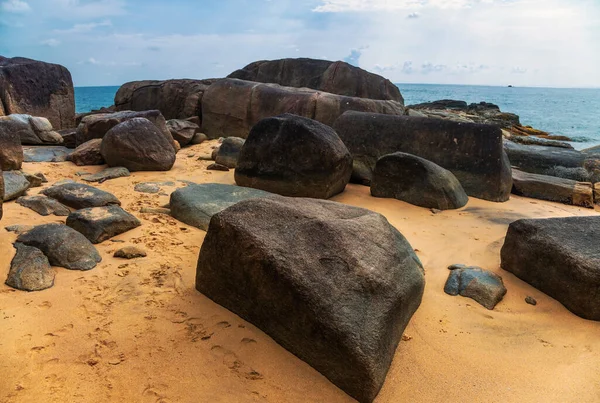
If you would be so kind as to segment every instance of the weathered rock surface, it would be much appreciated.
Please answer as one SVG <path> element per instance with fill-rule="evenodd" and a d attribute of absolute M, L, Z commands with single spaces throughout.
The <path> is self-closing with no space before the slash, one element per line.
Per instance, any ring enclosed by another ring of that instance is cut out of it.
<path fill-rule="evenodd" d="M 160 191 L 160 187 L 158 184 L 154 183 L 139 183 L 134 186 L 134 190 L 141 193 L 145 193 L 154 194 L 159 192 Z"/>
<path fill-rule="evenodd" d="M 102 114 L 109 114 L 117 112 L 116 106 L 112 105 L 108 107 L 101 107 L 98 109 L 94 109 L 88 112 L 80 113 L 76 114 L 75 120 L 76 124 L 76 127 L 80 124 L 83 119 L 84 118 L 91 115 Z M 149 109 L 143 109 L 145 110 L 143 111 L 147 110 Z M 149 108 L 152 109 L 156 109 L 154 108 Z"/>
<path fill-rule="evenodd" d="M 556 167 L 573 168 L 581 168 L 584 166 L 585 156 L 579 151 L 555 147 L 516 144 L 509 141 L 504 141 L 504 147 L 512 166 L 516 167 L 522 171 L 537 174 L 546 175 L 556 173 Z"/>
<path fill-rule="evenodd" d="M 143 257 L 147 257 L 147 252 L 144 250 L 138 247 L 134 246 L 127 246 L 115 251 L 115 252 L 113 256 L 118 258 L 131 259 Z"/>
<path fill-rule="evenodd" d="M 153 80 L 128 82 L 120 87 L 115 96 L 115 105 L 118 111 L 130 110 L 135 111 L 158 110 L 163 114 L 166 119 L 184 119 L 195 116 L 201 118 L 202 114 L 201 109 L 202 98 L 206 90 L 216 79 L 197 80 L 185 79 L 174 79 L 161 81 Z"/>
<path fill-rule="evenodd" d="M 353 181 L 365 184 L 370 183 L 376 162 L 382 156 L 396 152 L 410 153 L 430 161 L 452 172 L 457 178 L 468 195 L 487 200 L 500 202 L 508 200 L 512 186 L 511 170 L 509 162 L 502 146 L 502 135 L 500 129 L 494 126 L 455 122 L 437 119 L 355 112 L 351 111 L 344 114 L 336 121 L 334 128 L 353 156 L 354 162 Z"/>
<path fill-rule="evenodd" d="M 470 298 L 474 300 L 489 310 L 493 310 L 496 305 L 502 300 L 507 291 L 501 277 L 494 273 L 475 266 L 469 267 L 459 267 L 463 265 L 454 265 L 449 267 L 451 271 L 444 288 L 444 292 L 453 296 L 459 295 Z"/>
<path fill-rule="evenodd" d="M 104 159 L 100 152 L 100 147 L 103 139 L 92 139 L 80 145 L 69 155 L 68 159 L 78 166 L 97 165 L 104 165 Z"/>
<path fill-rule="evenodd" d="M 31 174 L 26 172 L 23 172 L 23 174 L 30 184 L 30 188 L 39 187 L 41 187 L 43 183 L 47 183 L 48 182 L 43 173 L 38 172 L 38 173 Z"/>
<path fill-rule="evenodd" d="M 176 154 L 169 141 L 150 121 L 144 118 L 133 118 L 113 127 L 105 136 L 101 145 L 101 153 L 107 164 L 112 167 L 118 166 L 126 168 L 130 171 L 169 171 L 175 163 Z"/>
<path fill-rule="evenodd" d="M 30 186 L 29 182 L 22 172 L 18 171 L 3 171 L 2 173 L 4 185 L 4 193 L 3 200 L 6 202 L 17 198 L 21 196 L 26 193 Z"/>
<path fill-rule="evenodd" d="M 510 224 L 504 244 L 501 250 L 501 267 L 560 302 L 573 313 L 585 319 L 600 321 L 599 291 L 600 287 L 600 250 L 597 245 L 600 234 L 600 217 L 596 216 L 541 219 L 531 219 L 519 220 Z"/>
<path fill-rule="evenodd" d="M 66 161 L 69 155 L 73 151 L 63 146 L 24 146 L 23 148 L 24 162 L 62 162 Z"/>
<path fill-rule="evenodd" d="M 40 291 L 54 286 L 55 273 L 50 264 L 47 257 L 39 249 L 19 243 L 15 243 L 16 254 L 11 262 L 11 266 L 6 283 L 9 287 L 25 291 Z"/>
<path fill-rule="evenodd" d="M 232 136 L 246 138 L 254 125 L 262 119 L 282 114 L 289 113 L 313 119 L 325 124 L 331 126 L 340 115 L 348 110 L 353 110 L 400 115 L 404 113 L 404 108 L 402 103 L 394 101 L 386 101 L 344 96 L 322 92 L 306 88 L 283 87 L 276 84 L 265 84 L 234 79 L 223 79 L 210 86 L 204 95 L 202 105 L 202 130 L 210 138 L 228 137 Z"/>
<path fill-rule="evenodd" d="M 21 145 L 20 137 L 17 131 L 12 130 L 11 125 L 2 124 L 3 119 L 9 119 L 6 117 L 0 117 L 0 170 L 6 171 L 13 170 L 17 170 L 21 169 L 24 157 L 23 154 L 23 149 Z"/>
<path fill-rule="evenodd" d="M 431 102 L 407 106 L 411 110 L 415 110 L 428 117 L 446 119 L 454 121 L 484 124 L 489 124 L 508 129 L 515 125 L 520 126 L 519 116 L 512 113 L 508 113 L 502 112 L 498 106 L 494 104 L 485 102 L 467 104 L 466 102 L 455 100 L 439 100 Z"/>
<path fill-rule="evenodd" d="M 66 225 L 76 230 L 85 236 L 91 242 L 95 244 L 100 243 L 115 236 L 128 231 L 141 225 L 141 222 L 134 216 L 118 206 L 110 205 L 111 206 L 89 208 L 81 209 L 70 214 L 67 218 Z"/>
<path fill-rule="evenodd" d="M 382 215 L 367 210 L 327 201 L 295 198 L 274 197 L 243 201 L 215 215 L 212 220 L 201 250 L 196 273 L 196 289 L 266 332 L 277 342 L 320 372 L 340 388 L 360 402 L 371 402 L 379 392 L 405 327 L 420 304 L 425 283 L 422 266 L 409 243 Z"/>
<path fill-rule="evenodd" d="M 77 144 L 76 137 L 76 132 L 77 132 L 76 128 L 69 128 L 71 129 L 66 129 L 58 130 L 58 134 L 63 138 L 62 146 L 72 149 L 76 148 Z"/>
<path fill-rule="evenodd" d="M 107 168 L 97 173 L 93 174 L 85 175 L 81 177 L 83 181 L 84 180 L 88 182 L 97 182 L 102 183 L 107 180 L 130 176 L 130 172 L 127 168 L 121 167 L 113 167 L 111 168 Z"/>
<path fill-rule="evenodd" d="M 71 213 L 70 209 L 56 200 L 42 195 L 33 195 L 31 196 L 24 196 L 20 197 L 15 201 L 19 204 L 34 211 L 43 216 L 47 216 L 51 214 L 58 216 L 67 216 Z"/>
<path fill-rule="evenodd" d="M 40 117 L 36 117 L 25 114 L 13 114 L 8 116 L 0 117 L 0 132 L 12 132 L 18 134 L 23 145 L 61 144 L 63 140 L 62 136 L 58 133 L 54 131 L 52 126 L 48 119 Z"/>
<path fill-rule="evenodd" d="M 285 114 L 280 116 L 264 119 L 254 126 L 240 153 L 235 172 L 235 180 L 238 185 L 260 189 L 286 196 L 322 198 L 326 199 L 343 191 L 349 180 L 352 170 L 352 158 L 348 150 L 333 129 L 317 121 L 290 114 Z"/>
<path fill-rule="evenodd" d="M 178 220 L 203 230 L 207 230 L 210 221 L 213 215 L 241 201 L 249 199 L 272 196 L 272 194 L 260 190 L 237 186 L 212 183 L 207 184 L 191 185 L 177 190 L 172 193 L 170 197 L 170 203 L 171 215 Z"/>
<path fill-rule="evenodd" d="M 555 147 L 569 149 L 575 149 L 572 145 L 566 142 L 545 139 L 532 136 L 527 136 L 511 135 L 508 133 L 503 133 L 506 138 L 508 134 L 508 140 L 515 143 L 526 145 L 533 145 Z"/>
<path fill-rule="evenodd" d="M 20 224 L 13 224 L 15 225 L 10 225 L 5 227 L 5 230 L 9 232 L 13 232 L 17 234 L 18 235 L 22 234 L 30 230 L 35 226 L 30 225 Z"/>
<path fill-rule="evenodd" d="M 176 119 L 169 119 L 166 123 L 169 130 L 173 138 L 179 143 L 181 147 L 188 145 L 192 140 L 197 131 L 199 131 L 199 126 L 193 123 L 186 120 Z"/>
<path fill-rule="evenodd" d="M 350 97 L 368 98 L 378 100 L 391 100 L 404 103 L 398 87 L 390 81 L 376 74 L 371 73 L 342 61 L 332 61 L 304 58 L 290 59 L 285 59 L 254 62 L 230 74 L 227 78 L 231 78 L 264 83 L 274 83 L 284 86 L 301 88 L 303 87 Z"/>
<path fill-rule="evenodd" d="M 224 139 L 217 151 L 215 159 L 215 163 L 231 168 L 236 168 L 240 152 L 246 140 L 236 137 L 229 137 Z"/>
<path fill-rule="evenodd" d="M 35 247 L 41 250 L 47 257 L 51 265 L 63 267 L 72 270 L 89 270 L 94 268 L 102 259 L 94 246 L 82 234 L 63 224 L 52 223 L 37 226 L 30 230 L 18 236 L 17 241 L 26 245 Z"/>
<path fill-rule="evenodd" d="M 514 169 L 512 170 L 513 180 L 513 193 L 521 196 L 575 205 L 584 207 L 593 208 L 594 204 L 593 184 L 586 182 L 579 182 L 572 180 L 552 176 L 533 174 Z"/>
<path fill-rule="evenodd" d="M 460 183 L 451 172 L 425 159 L 407 153 L 394 153 L 382 157 L 377 161 L 373 175 L 373 179 L 371 183 L 371 194 L 376 197 L 395 198 L 418 206 L 443 210 L 460 208 L 467 204 L 468 198 Z"/>
<path fill-rule="evenodd" d="M 99 207 L 111 205 L 120 205 L 121 203 L 114 195 L 110 193 L 86 184 L 71 182 L 53 186 L 43 190 L 41 193 L 49 197 L 57 200 L 63 204 L 74 209 L 79 209 L 93 207 Z"/>
<path fill-rule="evenodd" d="M 73 127 L 75 113 L 74 90 L 71 76 L 68 70 L 62 66 L 19 57 L 7 58 L 0 56 L 0 108 L 5 115 L 26 113 L 47 118 L 54 128 L 61 129 Z"/>

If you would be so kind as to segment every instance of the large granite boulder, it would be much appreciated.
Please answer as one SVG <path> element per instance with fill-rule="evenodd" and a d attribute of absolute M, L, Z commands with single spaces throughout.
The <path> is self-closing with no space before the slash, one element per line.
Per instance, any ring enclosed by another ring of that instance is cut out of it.
<path fill-rule="evenodd" d="M 260 189 L 286 196 L 319 198 L 326 199 L 343 191 L 349 180 L 352 172 L 352 158 L 347 148 L 332 128 L 314 120 L 290 114 L 284 114 L 279 116 L 263 119 L 253 127 L 240 153 L 235 172 L 235 180 L 238 185 Z"/>
<path fill-rule="evenodd" d="M 416 111 L 424 116 L 459 121 L 494 125 L 502 128 L 509 129 L 515 126 L 520 126 L 520 120 L 518 115 L 511 113 L 502 112 L 498 106 L 494 104 L 485 102 L 467 104 L 465 101 L 453 100 L 444 99 L 431 102 L 406 106 L 411 111 Z"/>
<path fill-rule="evenodd" d="M 0 56 L 0 115 L 20 114 L 24 113 L 47 118 L 55 129 L 66 129 L 74 126 L 75 109 L 74 90 L 71 75 L 65 67 L 56 64 L 52 64 L 19 57 L 13 58 L 7 58 Z"/>
<path fill-rule="evenodd" d="M 57 132 L 53 128 L 49 120 L 42 117 L 36 117 L 25 114 L 13 114 L 5 117 L 0 117 L 0 125 L 5 127 L 0 130 L 17 132 L 21 140 L 21 144 L 26 145 L 40 145 L 45 144 L 52 145 L 61 144 L 64 138 Z"/>
<path fill-rule="evenodd" d="M 519 144 L 509 141 L 504 141 L 504 147 L 510 161 L 511 165 L 522 171 L 537 174 L 544 175 L 557 176 L 557 167 L 568 168 L 582 168 L 586 158 L 584 154 L 579 151 L 563 148 L 549 146 L 527 145 Z"/>
<path fill-rule="evenodd" d="M 100 147 L 103 140 L 98 138 L 90 140 L 78 146 L 67 158 L 69 160 L 75 164 L 79 166 L 98 165 L 103 165 L 105 161 L 100 152 Z"/>
<path fill-rule="evenodd" d="M 258 61 L 250 64 L 230 74 L 227 78 L 232 78 L 265 83 L 273 83 L 288 87 L 309 88 L 325 92 L 351 97 L 369 98 L 379 100 L 391 100 L 403 103 L 403 99 L 397 86 L 390 81 L 376 74 L 371 73 L 342 61 L 332 61 L 304 58 L 290 59 L 285 59 L 266 61 Z"/>
<path fill-rule="evenodd" d="M 47 257 L 37 248 L 19 243 L 15 243 L 16 254 L 11 262 L 10 270 L 6 282 L 7 285 L 13 288 L 25 291 L 40 291 L 54 286 L 55 273 L 50 264 Z"/>
<path fill-rule="evenodd" d="M 6 202 L 11 200 L 16 199 L 26 193 L 30 187 L 30 183 L 22 172 L 18 171 L 3 171 L 2 174 L 3 178 L 4 186 L 3 200 Z"/>
<path fill-rule="evenodd" d="M 574 205 L 591 208 L 594 208 L 594 197 L 592 184 L 588 182 L 579 182 L 572 180 L 552 176 L 527 173 L 513 168 L 512 172 L 513 180 L 513 186 L 512 193 L 520 196 Z"/>
<path fill-rule="evenodd" d="M 118 111 L 130 110 L 134 111 L 159 110 L 166 119 L 184 119 L 195 116 L 201 117 L 201 108 L 202 98 L 207 88 L 216 80 L 212 79 L 201 80 L 183 79 L 175 79 L 160 81 L 155 80 L 137 81 L 129 82 L 122 85 L 116 93 L 114 103 Z"/>
<path fill-rule="evenodd" d="M 241 201 L 253 198 L 267 197 L 273 194 L 260 190 L 237 186 L 213 183 L 206 184 L 191 184 L 186 187 L 177 190 L 172 193 L 170 197 L 170 205 L 171 215 L 178 220 L 190 225 L 206 231 L 213 216 L 219 212 Z"/>
<path fill-rule="evenodd" d="M 124 167 L 131 171 L 169 171 L 175 163 L 176 153 L 168 139 L 153 123 L 144 118 L 133 118 L 117 125 L 110 129 L 103 139 L 100 148 L 101 154 L 109 167 Z"/>
<path fill-rule="evenodd" d="M 208 88 L 204 95 L 202 105 L 202 130 L 210 138 L 228 137 L 232 136 L 246 138 L 251 128 L 262 119 L 282 114 L 289 113 L 313 119 L 331 126 L 340 115 L 346 111 L 353 110 L 400 115 L 404 114 L 404 108 L 402 102 L 350 97 L 303 88 L 284 87 L 276 84 L 265 84 L 234 79 L 224 79 L 216 82 Z"/>
<path fill-rule="evenodd" d="M 0 170 L 17 170 L 21 169 L 24 157 L 19 132 L 13 129 L 13 124 L 6 124 L 7 121 L 11 121 L 12 119 L 5 117 L 0 117 Z"/>
<path fill-rule="evenodd" d="M 600 321 L 600 249 L 597 244 L 600 237 L 600 216 L 589 216 L 587 217 L 571 217 L 544 219 L 528 219 L 516 221 L 510 224 L 501 253 L 501 267 L 560 302 L 573 313 L 585 319 Z"/>
<path fill-rule="evenodd" d="M 375 197 L 395 198 L 422 207 L 444 210 L 462 208 L 468 201 L 468 197 L 460 183 L 451 172 L 425 159 L 409 154 L 398 152 L 381 157 L 376 164 L 371 185 L 371 194 Z"/>
<path fill-rule="evenodd" d="M 177 119 L 171 119 L 166 122 L 167 127 L 175 141 L 179 143 L 181 147 L 188 145 L 192 140 L 197 131 L 199 131 L 199 127 L 198 125 L 187 120 Z"/>
<path fill-rule="evenodd" d="M 93 207 L 98 207 L 112 205 L 120 205 L 121 203 L 114 195 L 110 193 L 86 184 L 73 182 L 69 183 L 58 184 L 43 190 L 41 193 L 60 202 L 65 205 L 74 209 L 79 209 Z"/>
<path fill-rule="evenodd" d="M 503 150 L 501 130 L 496 126 L 455 122 L 438 119 L 368 113 L 350 111 L 343 114 L 334 124 L 334 128 L 353 156 L 354 162 L 353 181 L 369 185 L 377 160 L 382 156 L 396 152 L 402 152 L 412 154 L 430 161 L 452 172 L 460 182 L 466 193 L 471 196 L 487 200 L 499 202 L 508 200 L 512 187 L 511 168 L 506 154 Z"/>
<path fill-rule="evenodd" d="M 135 228 L 141 226 L 141 222 L 137 218 L 120 207 L 115 205 L 111 205 L 103 207 L 98 207 L 82 209 L 71 213 L 67 218 L 66 225 L 76 230 L 84 235 L 88 240 L 94 244 L 100 243 L 115 236 Z"/>
<path fill-rule="evenodd" d="M 72 270 L 89 270 L 95 267 L 102 259 L 95 247 L 79 232 L 63 224 L 52 223 L 37 226 L 30 230 L 18 236 L 17 241 L 26 245 L 35 247 L 39 249 L 46 255 L 51 265 L 62 267 Z"/>
<path fill-rule="evenodd" d="M 380 390 L 405 327 L 420 304 L 425 284 L 422 266 L 409 243 L 382 215 L 363 209 L 328 201 L 274 196 L 241 202 L 213 216 L 201 250 L 196 273 L 196 289 L 267 333 L 277 342 L 320 372 L 337 386 L 360 402 L 371 402 Z"/>

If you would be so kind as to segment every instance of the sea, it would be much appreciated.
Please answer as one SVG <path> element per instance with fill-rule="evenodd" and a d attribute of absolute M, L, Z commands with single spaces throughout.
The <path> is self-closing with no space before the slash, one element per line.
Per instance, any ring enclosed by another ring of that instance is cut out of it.
<path fill-rule="evenodd" d="M 485 86 L 417 84 L 397 84 L 407 105 L 429 102 L 442 99 L 464 100 L 468 103 L 490 102 L 498 105 L 502 111 L 514 113 L 520 116 L 521 123 L 557 135 L 563 135 L 573 139 L 572 144 L 577 150 L 600 145 L 600 89 L 581 89 Z M 119 86 L 105 86 L 101 87 L 75 87 L 76 112 L 81 113 L 112 105 Z"/>

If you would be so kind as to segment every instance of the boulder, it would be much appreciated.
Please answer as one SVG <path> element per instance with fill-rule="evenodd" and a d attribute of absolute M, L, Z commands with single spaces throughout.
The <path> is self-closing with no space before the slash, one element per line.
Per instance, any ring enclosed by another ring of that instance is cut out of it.
<path fill-rule="evenodd" d="M 30 188 L 39 187 L 41 187 L 43 183 L 47 183 L 48 182 L 43 173 L 38 172 L 38 173 L 31 174 L 26 172 L 23 172 L 23 174 L 30 184 Z"/>
<path fill-rule="evenodd" d="M 518 115 L 511 113 L 502 112 L 498 106 L 494 104 L 485 102 L 467 104 L 465 101 L 447 100 L 439 100 L 431 102 L 407 106 L 410 110 L 425 116 L 442 118 L 450 120 L 493 125 L 506 129 L 510 129 L 515 126 L 520 126 L 520 120 Z"/>
<path fill-rule="evenodd" d="M 371 73 L 342 61 L 332 61 L 303 58 L 292 59 L 292 58 L 267 61 L 258 61 L 250 64 L 245 67 L 230 74 L 227 78 L 232 78 L 264 83 L 274 83 L 284 86 L 300 88 L 304 87 L 334 94 L 352 97 L 368 98 L 378 100 L 391 100 L 403 103 L 403 99 L 397 86 L 390 81 L 376 74 Z"/>
<path fill-rule="evenodd" d="M 81 233 L 91 242 L 95 244 L 100 243 L 115 236 L 135 228 L 141 226 L 141 222 L 134 216 L 124 210 L 120 206 L 110 205 L 103 207 L 86 208 L 71 213 L 67 218 L 66 225 L 76 230 Z"/>
<path fill-rule="evenodd" d="M 63 146 L 25 146 L 21 149 L 23 150 L 24 162 L 62 162 L 67 161 L 68 157 L 71 152 L 72 151 Z"/>
<path fill-rule="evenodd" d="M 94 268 L 102 259 L 95 247 L 82 234 L 63 224 L 53 223 L 37 226 L 17 237 L 17 242 L 40 249 L 47 257 L 51 265 L 62 267 L 72 270 L 89 270 Z"/>
<path fill-rule="evenodd" d="M 225 166 L 229 168 L 236 168 L 240 152 L 246 140 L 236 137 L 229 137 L 224 139 L 217 152 L 215 157 L 215 161 L 217 164 Z"/>
<path fill-rule="evenodd" d="M 190 142 L 191 145 L 195 145 L 200 144 L 207 140 L 209 138 L 203 133 L 195 133 Z"/>
<path fill-rule="evenodd" d="M 217 303 L 232 311 L 270 335 L 275 341 L 320 372 L 338 387 L 360 402 L 371 402 L 380 390 L 406 325 L 420 304 L 425 284 L 423 269 L 410 244 L 382 215 L 363 209 L 328 201 L 276 196 L 243 201 L 213 216 L 201 249 L 196 272 L 196 289 Z"/>
<path fill-rule="evenodd" d="M 585 182 L 578 182 L 573 180 L 544 175 L 533 174 L 514 169 L 512 170 L 513 180 L 513 193 L 520 196 L 563 203 L 585 207 L 593 208 L 594 202 L 593 187 L 591 183 Z"/>
<path fill-rule="evenodd" d="M 147 256 L 147 252 L 139 247 L 133 246 L 127 246 L 118 250 L 114 253 L 113 257 L 119 258 L 130 259 L 138 258 Z"/>
<path fill-rule="evenodd" d="M 572 145 L 566 142 L 545 139 L 532 136 L 527 136 L 511 135 L 508 132 L 509 136 L 508 138 L 510 142 L 526 145 L 530 145 L 545 146 L 562 148 L 569 149 L 575 149 Z M 505 134 L 505 138 L 507 133 L 502 133 Z"/>
<path fill-rule="evenodd" d="M 115 106 L 118 111 L 130 110 L 135 111 L 158 110 L 163 114 L 166 119 L 185 119 L 191 117 L 201 117 L 201 108 L 202 98 L 207 88 L 216 80 L 214 79 L 199 80 L 185 79 L 163 80 L 162 81 L 152 80 L 128 82 L 120 87 L 115 96 Z"/>
<path fill-rule="evenodd" d="M 24 157 L 19 132 L 13 129 L 13 123 L 7 124 L 7 122 L 11 122 L 11 118 L 7 117 L 0 117 L 0 170 L 8 171 L 9 170 L 17 170 L 21 169 Z"/>
<path fill-rule="evenodd" d="M 353 179 L 360 183 L 370 183 L 377 160 L 384 155 L 399 152 L 409 153 L 430 161 L 448 170 L 454 174 L 468 195 L 487 200 L 499 202 L 508 200 L 512 186 L 511 169 L 506 153 L 503 151 L 501 130 L 496 126 L 454 122 L 438 119 L 365 113 L 351 111 L 345 113 L 336 121 L 334 128 L 353 156 L 354 162 L 354 172 Z"/>
<path fill-rule="evenodd" d="M 69 155 L 68 159 L 78 166 L 97 165 L 102 165 L 105 163 L 103 158 L 100 152 L 100 147 L 103 139 L 92 139 L 80 145 Z"/>
<path fill-rule="evenodd" d="M 192 140 L 197 131 L 199 131 L 199 126 L 193 123 L 186 120 L 176 119 L 171 119 L 166 122 L 167 127 L 169 130 L 173 138 L 179 143 L 181 147 L 188 145 Z"/>
<path fill-rule="evenodd" d="M 340 115 L 348 110 L 353 110 L 401 115 L 405 112 L 402 103 L 395 101 L 386 101 L 344 96 L 303 88 L 284 87 L 276 84 L 265 84 L 233 79 L 222 79 L 210 86 L 204 95 L 202 105 L 202 130 L 210 138 L 228 137 L 232 136 L 246 138 L 251 128 L 258 122 L 264 118 L 275 116 L 285 113 L 289 113 L 313 119 L 325 124 L 331 126 Z"/>
<path fill-rule="evenodd" d="M 322 198 L 326 199 L 343 191 L 350 178 L 352 170 L 352 158 L 348 150 L 333 129 L 317 121 L 290 114 L 285 114 L 280 116 L 264 119 L 254 126 L 240 153 L 235 173 L 235 180 L 238 185 L 260 189 L 286 196 Z"/>
<path fill-rule="evenodd" d="M 585 155 L 579 151 L 556 147 L 518 144 L 508 141 L 504 141 L 504 148 L 512 165 L 522 171 L 542 175 L 548 175 L 556 172 L 556 167 L 571 168 L 582 168 L 584 165 Z"/>
<path fill-rule="evenodd" d="M 32 210 L 43 216 L 47 216 L 53 214 L 56 216 L 67 216 L 71 213 L 70 209 L 54 199 L 52 199 L 43 195 L 35 195 L 31 196 L 21 196 L 15 201 L 22 206 Z"/>
<path fill-rule="evenodd" d="M 74 209 L 79 209 L 93 207 L 99 207 L 111 205 L 120 205 L 121 203 L 115 196 L 110 193 L 86 184 L 71 182 L 69 183 L 57 184 L 42 191 L 41 193 L 49 197 L 57 200 L 63 204 Z"/>
<path fill-rule="evenodd" d="M 121 167 L 114 167 L 110 168 L 107 168 L 97 173 L 93 174 L 83 175 L 82 180 L 89 182 L 97 182 L 102 183 L 107 180 L 130 176 L 130 172 L 127 168 Z"/>
<path fill-rule="evenodd" d="M 3 171 L 2 173 L 4 184 L 4 192 L 3 201 L 7 202 L 11 200 L 16 199 L 26 193 L 26 192 L 30 187 L 30 183 L 22 172 L 18 171 Z"/>
<path fill-rule="evenodd" d="M 178 220 L 195 227 L 206 231 L 213 215 L 241 201 L 249 199 L 272 196 L 273 194 L 259 190 L 237 186 L 212 183 L 198 185 L 193 184 L 175 191 L 170 195 L 170 203 L 171 215 Z"/>
<path fill-rule="evenodd" d="M 444 288 L 444 293 L 454 296 L 459 295 L 470 298 L 474 300 L 489 310 L 493 310 L 496 305 L 502 300 L 507 291 L 501 277 L 494 273 L 475 266 L 471 267 L 467 267 L 462 265 L 454 265 L 449 267 L 451 271 Z"/>
<path fill-rule="evenodd" d="M 76 148 L 77 144 L 76 139 L 76 132 L 77 132 L 76 128 L 69 128 L 71 129 L 66 129 L 58 130 L 58 134 L 63 138 L 62 145 L 65 147 L 72 149 Z"/>
<path fill-rule="evenodd" d="M 600 237 L 600 216 L 587 216 L 544 219 L 529 219 L 519 220 L 510 224 L 501 253 L 501 267 L 529 284 L 559 301 L 573 313 L 585 319 L 600 321 L 600 305 L 599 301 L 600 279 L 600 255 L 598 245 Z"/>
<path fill-rule="evenodd" d="M 76 136 L 77 145 L 80 145 L 92 139 L 96 138 L 101 139 L 114 127 L 129 120 L 137 118 L 144 118 L 150 121 L 164 136 L 172 146 L 173 149 L 176 153 L 180 148 L 179 143 L 175 142 L 166 124 L 165 117 L 157 110 L 148 110 L 139 112 L 125 111 L 106 114 L 98 114 L 90 115 L 82 119 L 82 121 L 78 126 Z"/>
<path fill-rule="evenodd" d="M 19 224 L 15 224 L 13 225 L 7 226 L 6 225 L 5 230 L 9 232 L 14 232 L 15 234 L 20 235 L 30 230 L 35 226 L 29 225 Z"/>
<path fill-rule="evenodd" d="M 0 110 L 3 110 L 5 115 L 27 113 L 33 115 L 47 118 L 55 129 L 71 128 L 74 124 L 75 111 L 74 90 L 71 76 L 68 70 L 62 66 L 19 57 L 7 58 L 0 56 Z"/>
<path fill-rule="evenodd" d="M 109 114 L 117 112 L 116 106 L 112 105 L 108 107 L 101 107 L 98 109 L 94 109 L 88 112 L 81 113 L 77 113 L 75 118 L 76 126 L 78 126 L 84 118 L 91 115 L 102 114 Z M 143 111 L 147 110 L 149 109 L 143 109 L 145 110 Z M 149 108 L 152 109 L 156 109 L 154 108 Z"/>
<path fill-rule="evenodd" d="M 460 183 L 451 172 L 425 159 L 409 154 L 398 152 L 381 157 L 376 164 L 371 185 L 371 194 L 375 197 L 395 198 L 418 206 L 443 210 L 460 208 L 467 204 L 468 198 Z"/>
<path fill-rule="evenodd" d="M 13 288 L 25 291 L 40 291 L 54 286 L 55 273 L 50 264 L 47 257 L 39 249 L 19 243 L 15 243 L 16 254 L 12 260 L 10 270 L 6 282 L 7 285 Z"/>
<path fill-rule="evenodd" d="M 101 153 L 108 166 L 113 167 L 117 166 L 124 167 L 131 171 L 168 171 L 173 167 L 176 157 L 175 151 L 168 140 L 155 125 L 145 118 L 134 118 L 114 126 L 105 136 L 101 145 Z"/>

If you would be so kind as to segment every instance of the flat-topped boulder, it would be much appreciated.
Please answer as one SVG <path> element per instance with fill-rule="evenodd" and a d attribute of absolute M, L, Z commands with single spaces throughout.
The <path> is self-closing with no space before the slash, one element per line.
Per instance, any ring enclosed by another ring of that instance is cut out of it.
<path fill-rule="evenodd" d="M 210 221 L 213 215 L 241 201 L 249 199 L 272 196 L 273 194 L 265 191 L 238 186 L 213 183 L 205 184 L 191 184 L 186 187 L 177 190 L 172 193 L 170 197 L 170 203 L 171 215 L 180 221 L 203 230 L 207 230 Z"/>
<path fill-rule="evenodd" d="M 140 226 L 141 222 L 137 218 L 120 207 L 115 205 L 111 205 L 102 207 L 87 208 L 75 211 L 68 216 L 65 224 L 81 233 L 94 244 L 100 243 L 115 236 Z"/>
<path fill-rule="evenodd" d="M 75 108 L 74 91 L 71 75 L 67 69 L 61 65 L 48 63 L 20 57 L 8 58 L 0 56 L 0 115 L 21 114 L 28 114 L 47 118 L 55 129 L 61 129 L 74 127 Z"/>
<path fill-rule="evenodd" d="M 563 148 L 547 146 L 517 144 L 510 141 L 505 141 L 504 146 L 511 164 L 513 166 L 522 171 L 531 173 L 544 175 L 557 176 L 557 167 L 568 168 L 584 168 L 585 155 L 579 151 Z"/>
<path fill-rule="evenodd" d="M 501 267 L 515 275 L 532 286 L 554 298 L 575 314 L 586 319 L 600 321 L 600 249 L 597 244 L 600 237 L 600 216 L 587 216 L 544 219 L 531 219 L 519 220 L 510 224 L 501 253 Z"/>
<path fill-rule="evenodd" d="M 593 208 L 594 204 L 594 196 L 592 183 L 586 182 L 582 182 L 551 176 L 528 173 L 513 168 L 512 172 L 513 180 L 513 188 L 512 193 L 521 196 L 580 206 L 589 208 Z"/>
<path fill-rule="evenodd" d="M 201 249 L 196 272 L 196 289 L 208 297 L 261 329 L 282 346 L 313 367 L 341 389 L 360 402 L 372 402 L 382 386 L 405 327 L 420 304 L 425 283 L 422 266 L 411 245 L 382 215 L 368 210 L 323 200 L 274 196 L 243 201 L 213 216 Z"/>
<path fill-rule="evenodd" d="M 74 209 L 79 209 L 93 207 L 99 207 L 111 205 L 120 205 L 121 203 L 114 195 L 110 193 L 86 184 L 71 182 L 69 183 L 57 184 L 42 191 L 41 193 L 60 202 L 65 205 Z"/>
<path fill-rule="evenodd" d="M 273 83 L 285 86 L 299 88 L 303 87 L 344 96 L 397 101 L 403 103 L 403 99 L 397 86 L 387 79 L 354 66 L 342 61 L 333 61 L 304 58 L 290 58 L 277 60 L 266 60 L 254 62 L 232 73 L 227 77 L 263 83 Z"/>
<path fill-rule="evenodd" d="M 232 136 L 246 138 L 254 125 L 262 119 L 288 113 L 310 118 L 331 126 L 340 115 L 348 110 L 353 110 L 400 115 L 404 113 L 404 108 L 401 102 L 386 100 L 377 100 L 339 95 L 306 88 L 285 87 L 275 84 L 266 84 L 234 79 L 224 79 L 216 82 L 208 88 L 204 95 L 202 105 L 202 130 L 210 138 L 228 137 Z"/>
<path fill-rule="evenodd" d="M 364 184 L 370 184 L 377 160 L 385 155 L 397 152 L 409 153 L 430 161 L 452 172 L 461 184 L 467 195 L 487 200 L 499 202 L 508 200 L 512 186 L 511 167 L 502 145 L 502 132 L 497 126 L 454 122 L 439 119 L 390 115 L 350 111 L 343 114 L 335 123 L 333 127 L 349 150 L 354 160 L 353 181 Z"/>
<path fill-rule="evenodd" d="M 257 123 L 252 129 L 240 152 L 235 172 L 235 180 L 238 185 L 260 189 L 285 196 L 322 198 L 326 199 L 343 191 L 349 180 L 352 170 L 352 158 L 347 148 L 332 128 L 314 120 L 290 114 L 284 114 L 276 117 L 266 118 Z"/>
<path fill-rule="evenodd" d="M 127 168 L 121 167 L 110 167 L 103 170 L 94 174 L 81 175 L 81 179 L 88 182 L 97 182 L 102 183 L 108 180 L 122 177 L 126 177 L 130 176 L 130 172 Z"/>
<path fill-rule="evenodd" d="M 69 149 L 63 146 L 23 146 L 23 152 L 24 162 L 66 162 L 72 150 Z"/>
<path fill-rule="evenodd" d="M 47 216 L 52 214 L 56 216 L 68 216 L 71 212 L 69 208 L 56 200 L 42 195 L 34 195 L 30 196 L 21 196 L 15 201 L 22 206 L 30 209 L 43 216 Z"/>

